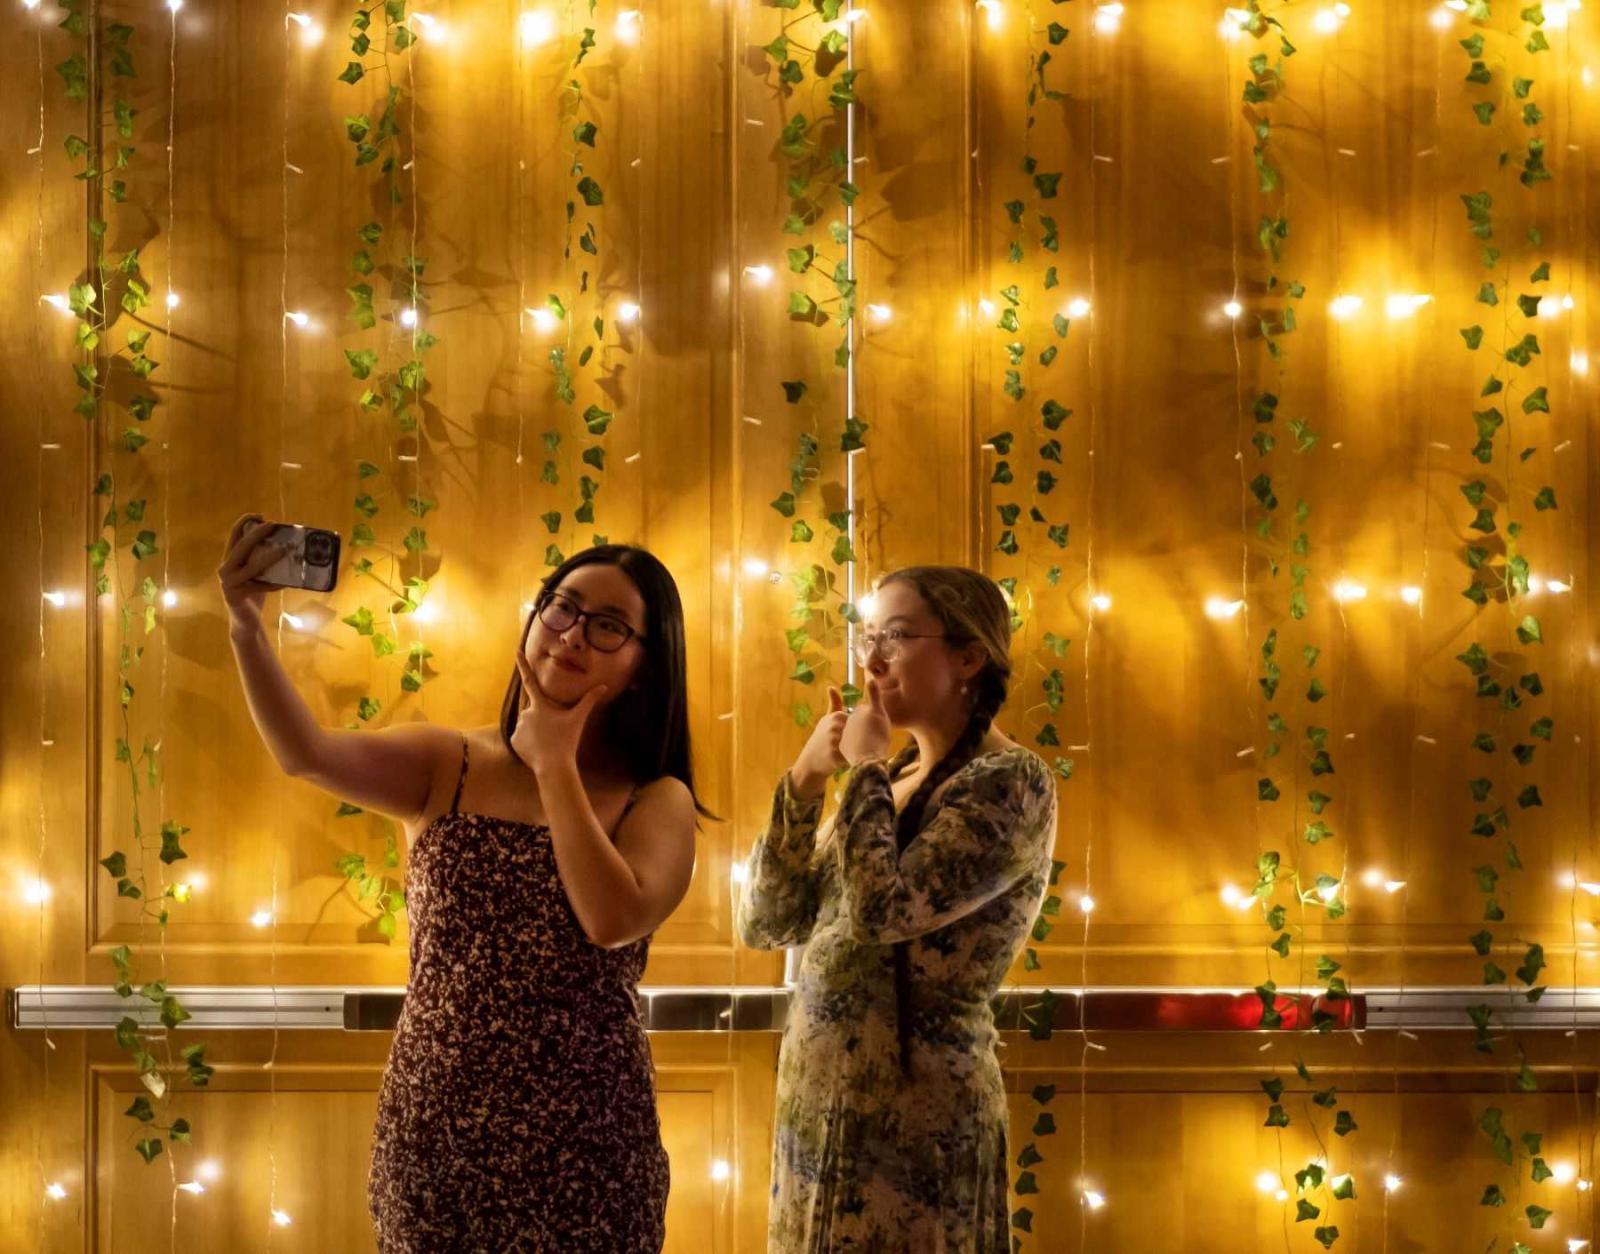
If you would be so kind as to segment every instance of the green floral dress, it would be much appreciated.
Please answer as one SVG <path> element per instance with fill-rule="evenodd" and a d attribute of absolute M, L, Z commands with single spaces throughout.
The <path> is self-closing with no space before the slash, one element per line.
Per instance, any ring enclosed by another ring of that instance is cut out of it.
<path fill-rule="evenodd" d="M 819 836 L 822 802 L 798 799 L 785 778 L 775 795 L 771 822 L 752 852 L 737 925 L 746 944 L 761 948 L 805 945 L 780 1052 L 769 1230 L 769 1254 L 1006 1254 L 1010 1250 L 1005 1098 L 990 1004 L 1031 927 L 1046 891 L 1056 814 L 1056 789 L 1050 768 L 1029 750 L 1014 748 L 981 755 L 953 774 L 928 809 L 918 836 L 899 852 L 890 774 L 882 763 L 867 763 L 851 773 L 832 827 Z M 910 1074 L 902 1071 L 894 983 L 894 943 L 910 940 Z"/>

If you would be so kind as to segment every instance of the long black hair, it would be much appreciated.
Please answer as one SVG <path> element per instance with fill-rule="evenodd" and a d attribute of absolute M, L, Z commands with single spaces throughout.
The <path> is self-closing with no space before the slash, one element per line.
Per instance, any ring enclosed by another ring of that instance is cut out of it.
<path fill-rule="evenodd" d="M 635 686 L 618 695 L 605 709 L 605 735 L 637 783 L 644 784 L 667 775 L 677 778 L 688 788 L 699 815 L 715 818 L 701 803 L 694 787 L 687 701 L 687 672 L 683 608 L 676 583 L 663 563 L 650 552 L 636 546 L 609 544 L 589 548 L 571 556 L 546 577 L 522 631 L 518 649 L 524 651 L 534 620 L 561 583 L 574 571 L 589 565 L 612 565 L 622 570 L 633 582 L 646 605 L 642 645 L 645 655 Z M 521 709 L 523 694 L 520 672 L 514 669 L 503 701 L 499 723 L 502 740 L 509 750 Z"/>
<path fill-rule="evenodd" d="M 878 588 L 892 582 L 905 582 L 913 586 L 943 627 L 947 643 L 954 647 L 980 643 L 986 656 L 982 669 L 965 685 L 970 707 L 968 719 L 961 733 L 905 803 L 896 823 L 897 846 L 902 852 L 918 834 L 929 802 L 942 783 L 974 758 L 1007 697 L 1011 668 L 1009 657 L 1011 630 L 1010 610 L 998 586 L 984 574 L 965 568 L 950 566 L 907 567 L 880 578 Z M 902 1071 L 910 1074 L 910 943 L 897 941 L 893 948 L 898 1040 Z M 914 741 L 889 764 L 891 780 L 919 756 Z"/>

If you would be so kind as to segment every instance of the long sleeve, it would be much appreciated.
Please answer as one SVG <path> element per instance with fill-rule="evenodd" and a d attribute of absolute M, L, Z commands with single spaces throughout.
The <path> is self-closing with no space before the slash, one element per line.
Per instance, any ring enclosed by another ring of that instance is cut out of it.
<path fill-rule="evenodd" d="M 895 810 L 888 772 L 882 763 L 867 763 L 855 771 L 847 784 L 837 822 L 843 908 L 856 938 L 886 944 L 907 940 L 945 926 L 977 910 L 1020 883 L 1046 860 L 1055 825 L 1055 786 L 1046 764 L 1025 751 L 998 759 L 979 759 L 956 773 L 918 835 L 901 851 L 897 848 Z"/>
<path fill-rule="evenodd" d="M 816 834 L 823 807 L 823 798 L 807 799 L 795 795 L 786 772 L 774 794 L 770 821 L 747 860 L 747 876 L 738 905 L 736 925 L 742 942 L 751 948 L 768 949 L 798 945 L 808 940 L 816 920 L 819 902 L 819 874 L 814 862 Z"/>

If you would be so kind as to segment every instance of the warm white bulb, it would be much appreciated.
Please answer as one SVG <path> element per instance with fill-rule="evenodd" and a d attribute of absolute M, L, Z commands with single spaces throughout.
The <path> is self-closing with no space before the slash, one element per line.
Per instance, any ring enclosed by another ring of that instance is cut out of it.
<path fill-rule="evenodd" d="M 997 309 L 994 303 L 986 298 L 981 298 L 978 303 L 980 312 L 985 318 L 992 317 Z"/>
<path fill-rule="evenodd" d="M 259 929 L 265 928 L 269 926 L 273 923 L 274 915 L 269 911 L 263 910 L 259 910 L 252 914 L 250 921 L 253 926 Z"/>
<path fill-rule="evenodd" d="M 30 879 L 24 882 L 22 897 L 27 905 L 41 905 L 48 902 L 52 894 L 50 887 L 45 881 L 38 879 Z"/>
<path fill-rule="evenodd" d="M 1096 6 L 1093 21 L 1096 30 L 1104 34 L 1115 34 L 1119 30 L 1124 7 L 1120 2 Z"/>
<path fill-rule="evenodd" d="M 1096 594 L 1091 598 L 1091 602 L 1095 609 L 1103 612 L 1109 610 L 1112 605 L 1112 598 L 1105 594 Z"/>
<path fill-rule="evenodd" d="M 1580 350 L 1574 350 L 1570 357 L 1570 368 L 1574 374 L 1582 376 L 1587 375 L 1589 368 L 1589 360 L 1587 354 Z"/>
<path fill-rule="evenodd" d="M 1386 1191 L 1393 1192 L 1397 1191 L 1401 1186 L 1403 1182 L 1401 1178 L 1393 1173 L 1385 1174 L 1383 1183 Z"/>
<path fill-rule="evenodd" d="M 859 615 L 869 618 L 875 613 L 878 601 L 876 593 L 869 593 L 857 599 L 856 606 Z"/>
<path fill-rule="evenodd" d="M 1092 913 L 1095 908 L 1096 903 L 1092 897 L 1088 895 L 1081 895 L 1079 901 L 1079 906 L 1082 913 L 1087 914 Z"/>
<path fill-rule="evenodd" d="M 172 608 L 176 606 L 178 602 L 178 595 L 175 591 L 168 589 L 163 592 L 161 596 L 161 602 L 164 608 Z"/>
<path fill-rule="evenodd" d="M 1430 22 L 1436 29 L 1447 30 L 1453 25 L 1454 17 L 1447 6 L 1441 5 L 1430 14 Z"/>
<path fill-rule="evenodd" d="M 1329 310 L 1331 316 L 1337 319 L 1344 320 L 1354 315 L 1362 308 L 1363 302 L 1361 297 L 1356 295 L 1342 295 L 1337 297 L 1330 303 Z"/>
<path fill-rule="evenodd" d="M 743 569 L 746 574 L 754 578 L 764 578 L 769 572 L 770 568 L 768 563 L 758 558 L 746 558 L 743 563 Z"/>
<path fill-rule="evenodd" d="M 731 1166 L 725 1159 L 714 1159 L 711 1165 L 710 1174 L 713 1181 L 727 1181 L 731 1176 Z"/>
<path fill-rule="evenodd" d="M 43 592 L 42 599 L 55 608 L 61 608 L 65 606 L 67 602 L 67 597 L 64 592 L 52 590 Z"/>
<path fill-rule="evenodd" d="M 1552 319 L 1558 317 L 1562 311 L 1561 303 L 1557 298 L 1548 296 L 1540 299 L 1537 306 L 1537 315 L 1543 319 Z"/>
<path fill-rule="evenodd" d="M 192 890 L 197 891 L 203 890 L 207 886 L 208 882 L 207 876 L 203 872 L 197 871 L 193 871 L 189 873 L 188 884 Z"/>
<path fill-rule="evenodd" d="M 771 281 L 773 273 L 772 268 L 764 263 L 745 267 L 745 272 L 756 284 L 764 286 Z"/>
<path fill-rule="evenodd" d="M 1233 884 L 1224 884 L 1220 891 L 1220 898 L 1225 905 L 1232 907 L 1238 906 L 1241 899 L 1240 891 Z"/>
<path fill-rule="evenodd" d="M 73 313 L 69 299 L 65 294 L 51 293 L 41 296 L 42 301 L 49 304 L 61 312 L 69 315 Z"/>
<path fill-rule="evenodd" d="M 623 302 L 618 309 L 618 320 L 623 323 L 631 323 L 637 320 L 641 311 L 640 306 L 632 302 Z"/>
<path fill-rule="evenodd" d="M 1528 590 L 1530 594 L 1535 595 L 1541 593 L 1545 587 L 1544 580 L 1537 574 L 1530 574 L 1528 577 Z"/>
<path fill-rule="evenodd" d="M 1337 897 L 1340 887 L 1338 883 L 1325 885 L 1317 889 L 1317 894 L 1321 897 L 1324 902 L 1331 902 Z"/>
<path fill-rule="evenodd" d="M 1224 314 L 1230 319 L 1236 319 L 1242 315 L 1243 307 L 1239 302 L 1230 300 L 1223 307 Z"/>
<path fill-rule="evenodd" d="M 448 31 L 444 24 L 430 14 L 422 13 L 412 13 L 412 19 L 420 28 L 418 32 L 419 37 L 432 42 L 444 42 L 448 37 Z"/>
<path fill-rule="evenodd" d="M 1269 1194 L 1275 1193 L 1280 1188 L 1280 1182 L 1277 1175 L 1268 1171 L 1262 1171 L 1256 1179 L 1256 1185 L 1259 1191 Z"/>
<path fill-rule="evenodd" d="M 1341 580 L 1334 585 L 1333 592 L 1334 598 L 1342 603 L 1365 599 L 1367 592 L 1366 586 L 1347 580 Z"/>
<path fill-rule="evenodd" d="M 1314 15 L 1312 23 L 1314 29 L 1320 33 L 1328 34 L 1337 32 L 1341 23 L 1339 15 L 1332 9 L 1321 9 Z"/>
<path fill-rule="evenodd" d="M 1402 880 L 1387 880 L 1383 882 L 1383 887 L 1386 892 L 1392 895 L 1400 891 L 1406 887 L 1406 881 Z"/>
<path fill-rule="evenodd" d="M 221 1172 L 220 1166 L 215 1159 L 204 1159 L 196 1167 L 196 1177 L 206 1182 L 214 1182 L 220 1178 Z"/>
<path fill-rule="evenodd" d="M 439 621 L 442 612 L 433 600 L 427 600 L 418 605 L 412 613 L 413 620 L 420 623 L 429 624 Z"/>
<path fill-rule="evenodd" d="M 300 617 L 294 614 L 284 611 L 280 616 L 282 622 L 293 630 L 298 631 L 303 630 L 305 626 L 304 620 Z"/>
<path fill-rule="evenodd" d="M 1245 602 L 1241 600 L 1232 600 L 1221 597 L 1209 597 L 1205 603 L 1205 612 L 1208 617 L 1218 620 L 1224 620 L 1233 618 L 1244 608 Z"/>
<path fill-rule="evenodd" d="M 1561 306 L 1563 310 L 1570 311 L 1575 308 L 1575 299 L 1570 293 L 1562 297 L 1561 302 Z"/>
<path fill-rule="evenodd" d="M 991 30 L 999 30 L 1002 24 L 1004 16 L 1003 7 L 999 0 L 976 0 L 976 8 L 985 13 L 988 25 Z"/>
<path fill-rule="evenodd" d="M 1576 1179 L 1577 1173 L 1575 1167 L 1569 1162 L 1558 1162 L 1550 1165 L 1553 1177 L 1557 1184 L 1565 1185 Z"/>
<path fill-rule="evenodd" d="M 732 863 L 730 869 L 730 880 L 736 884 L 743 884 L 748 881 L 749 873 L 747 864 L 742 859 Z"/>
<path fill-rule="evenodd" d="M 1067 308 L 1068 317 L 1075 318 L 1087 317 L 1091 310 L 1091 303 L 1087 300 L 1079 297 L 1070 302 Z"/>
<path fill-rule="evenodd" d="M 1548 589 L 1553 593 L 1559 594 L 1567 592 L 1571 590 L 1571 585 L 1563 580 L 1552 579 L 1547 582 Z"/>
<path fill-rule="evenodd" d="M 1570 1254 L 1575 1254 L 1588 1248 L 1590 1244 L 1588 1240 L 1580 1238 L 1569 1238 L 1567 1241 L 1567 1248 Z"/>
<path fill-rule="evenodd" d="M 193 1195 L 203 1194 L 206 1190 L 204 1185 L 198 1181 L 188 1181 L 177 1185 L 177 1188 Z"/>
<path fill-rule="evenodd" d="M 1243 36 L 1251 20 L 1251 15 L 1247 10 L 1235 8 L 1227 8 L 1219 25 L 1219 30 L 1223 37 L 1232 40 L 1237 40 Z"/>
<path fill-rule="evenodd" d="M 1362 874 L 1362 883 L 1369 887 L 1376 887 L 1382 883 L 1384 877 L 1382 871 L 1375 869 L 1369 869 Z"/>
<path fill-rule="evenodd" d="M 1592 1186 L 1592 1182 L 1587 1179 L 1581 1178 L 1576 1181 L 1576 1188 L 1581 1192 L 1586 1192 L 1590 1190 Z"/>
<path fill-rule="evenodd" d="M 554 329 L 558 324 L 559 320 L 553 312 L 545 308 L 529 308 L 525 311 L 529 316 L 538 330 L 547 332 Z"/>
<path fill-rule="evenodd" d="M 1423 593 L 1420 587 L 1413 585 L 1407 585 L 1401 588 L 1401 597 L 1407 604 L 1414 605 L 1420 603 Z"/>
<path fill-rule="evenodd" d="M 309 315 L 302 311 L 290 311 L 285 314 L 287 319 L 299 327 L 304 328 L 309 325 L 310 321 Z"/>
<path fill-rule="evenodd" d="M 291 21 L 299 25 L 303 28 L 310 26 L 312 20 L 309 14 L 292 12 L 287 15 L 287 20 Z"/>
<path fill-rule="evenodd" d="M 402 326 L 409 328 L 413 328 L 417 325 L 419 318 L 418 311 L 414 308 L 409 307 L 402 310 L 399 319 Z"/>
<path fill-rule="evenodd" d="M 166 307 L 170 310 L 177 308 L 181 302 L 179 294 L 175 292 L 170 291 L 166 294 L 165 301 Z"/>
<path fill-rule="evenodd" d="M 166 5 L 172 13 L 177 13 L 183 6 L 183 0 L 166 0 Z"/>
<path fill-rule="evenodd" d="M 876 321 L 885 323 L 891 320 L 892 312 L 889 306 L 881 304 L 870 304 L 866 306 L 868 312 Z"/>
<path fill-rule="evenodd" d="M 530 46 L 536 46 L 547 42 L 553 38 L 557 27 L 551 14 L 539 11 L 523 13 L 519 20 L 519 29 L 523 42 Z"/>
<path fill-rule="evenodd" d="M 292 1222 L 292 1218 L 287 1212 L 280 1209 L 272 1209 L 272 1219 L 275 1225 L 282 1227 L 289 1226 Z"/>
<path fill-rule="evenodd" d="M 68 1196 L 66 1188 L 58 1182 L 51 1182 L 45 1189 L 47 1196 L 53 1200 L 62 1200 Z"/>
<path fill-rule="evenodd" d="M 1419 309 L 1431 301 L 1431 296 L 1426 294 L 1392 294 L 1386 300 L 1386 314 L 1392 319 L 1409 318 Z"/>
<path fill-rule="evenodd" d="M 1564 0 L 1554 0 L 1551 4 L 1544 8 L 1544 23 L 1550 29 L 1565 29 L 1568 25 L 1569 14 L 1570 10 Z"/>
<path fill-rule="evenodd" d="M 1083 1194 L 1084 1203 L 1092 1210 L 1100 1210 L 1106 1203 L 1106 1199 L 1101 1193 L 1092 1189 L 1084 1189 Z"/>
<path fill-rule="evenodd" d="M 616 20 L 615 27 L 616 36 L 619 40 L 626 43 L 636 43 L 639 37 L 642 15 L 641 11 L 634 9 L 620 11 Z"/>

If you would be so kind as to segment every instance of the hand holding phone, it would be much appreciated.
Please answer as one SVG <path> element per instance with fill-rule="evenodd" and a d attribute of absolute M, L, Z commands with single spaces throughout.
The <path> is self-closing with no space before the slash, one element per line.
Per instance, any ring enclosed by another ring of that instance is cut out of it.
<path fill-rule="evenodd" d="M 235 622 L 247 621 L 253 626 L 258 620 L 267 592 L 281 588 L 298 588 L 326 593 L 335 587 L 341 543 L 338 534 L 327 530 L 267 521 L 256 515 L 244 515 L 234 524 L 217 574 L 228 611 Z"/>

